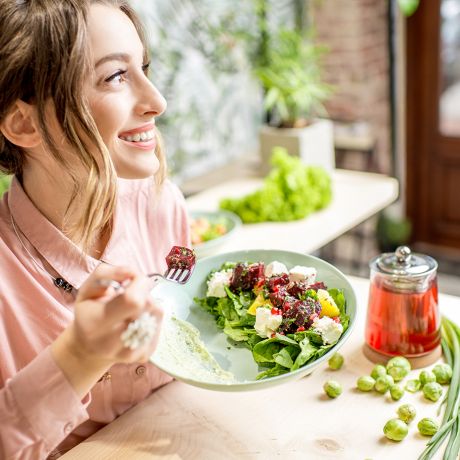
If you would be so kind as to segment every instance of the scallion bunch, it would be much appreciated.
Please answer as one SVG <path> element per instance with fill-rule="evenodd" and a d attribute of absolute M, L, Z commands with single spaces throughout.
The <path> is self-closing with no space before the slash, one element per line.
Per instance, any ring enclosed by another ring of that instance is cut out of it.
<path fill-rule="evenodd" d="M 441 331 L 441 341 L 444 354 L 448 363 L 452 368 L 452 378 L 448 392 L 443 402 L 446 406 L 445 411 L 440 429 L 431 439 L 427 444 L 427 446 L 419 458 L 419 460 L 430 460 L 448 437 L 448 441 L 444 453 L 443 460 L 457 460 L 460 449 L 460 327 L 448 319 L 443 316 Z"/>

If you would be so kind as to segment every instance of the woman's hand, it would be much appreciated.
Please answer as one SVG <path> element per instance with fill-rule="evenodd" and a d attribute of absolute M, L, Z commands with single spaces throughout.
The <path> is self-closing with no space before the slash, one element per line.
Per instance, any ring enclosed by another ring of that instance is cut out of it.
<path fill-rule="evenodd" d="M 146 277 L 126 268 L 117 267 L 101 264 L 80 288 L 75 305 L 75 319 L 71 324 L 52 345 L 52 352 L 57 362 L 78 393 L 83 396 L 110 366 L 118 362 L 146 362 L 153 352 L 158 341 L 163 314 L 162 309 L 154 305 L 149 295 L 150 289 L 149 281 Z M 157 321 L 157 332 L 153 337 L 151 342 L 134 350 L 124 347 L 120 336 L 130 322 L 136 319 L 144 312 L 149 312 Z M 117 293 L 113 288 L 107 285 L 108 280 L 114 280 L 125 286 L 121 293 Z"/>

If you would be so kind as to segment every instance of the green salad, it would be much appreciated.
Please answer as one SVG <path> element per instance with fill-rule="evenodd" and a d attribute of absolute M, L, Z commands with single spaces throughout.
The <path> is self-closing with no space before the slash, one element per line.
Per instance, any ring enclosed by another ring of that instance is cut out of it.
<path fill-rule="evenodd" d="M 195 298 L 195 302 L 206 311 L 213 315 L 217 325 L 228 336 L 229 342 L 233 345 L 243 344 L 249 348 L 261 371 L 256 379 L 271 377 L 294 371 L 322 356 L 336 344 L 348 327 L 349 317 L 346 312 L 346 300 L 342 290 L 327 286 L 322 282 L 316 280 L 316 269 L 312 267 L 296 266 L 289 270 L 282 262 L 274 261 L 266 265 L 262 262 L 252 263 L 244 261 L 236 263 L 226 262 L 218 270 L 212 271 L 207 278 L 207 292 L 204 298 Z"/>
<path fill-rule="evenodd" d="M 219 208 L 237 213 L 244 223 L 252 223 L 270 221 L 276 222 L 303 219 L 313 212 L 325 208 L 332 200 L 332 184 L 330 175 L 322 168 L 318 166 L 309 166 L 303 163 L 299 157 L 289 155 L 285 148 L 277 147 L 273 150 L 272 160 L 273 168 L 269 174 L 264 180 L 261 188 L 243 197 L 221 199 Z"/>

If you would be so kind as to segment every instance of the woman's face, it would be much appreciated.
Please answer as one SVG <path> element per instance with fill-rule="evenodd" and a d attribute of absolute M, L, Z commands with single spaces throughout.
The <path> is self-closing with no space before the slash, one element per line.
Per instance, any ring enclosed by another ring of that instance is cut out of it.
<path fill-rule="evenodd" d="M 146 76 L 148 62 L 144 61 L 144 48 L 133 24 L 123 12 L 115 8 L 99 4 L 93 4 L 90 9 L 89 24 L 90 46 L 95 68 L 94 77 L 89 80 L 85 90 L 89 103 L 90 109 L 103 140 L 109 151 L 116 170 L 119 177 L 131 179 L 148 177 L 158 170 L 159 162 L 155 153 L 157 142 L 154 129 L 156 116 L 160 115 L 166 109 L 166 101 Z"/>

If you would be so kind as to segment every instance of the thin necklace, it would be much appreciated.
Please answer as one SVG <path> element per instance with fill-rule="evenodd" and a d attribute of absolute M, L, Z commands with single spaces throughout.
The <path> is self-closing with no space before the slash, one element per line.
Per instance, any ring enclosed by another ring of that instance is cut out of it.
<path fill-rule="evenodd" d="M 73 290 L 73 286 L 64 279 L 60 277 L 56 278 L 49 273 L 43 266 L 39 264 L 31 253 L 25 245 L 22 240 L 17 229 L 15 222 L 11 213 L 10 212 L 10 217 L 13 229 L 18 239 L 22 246 L 38 269 L 46 273 L 52 279 L 55 286 L 62 289 L 67 292 L 71 292 Z"/>

